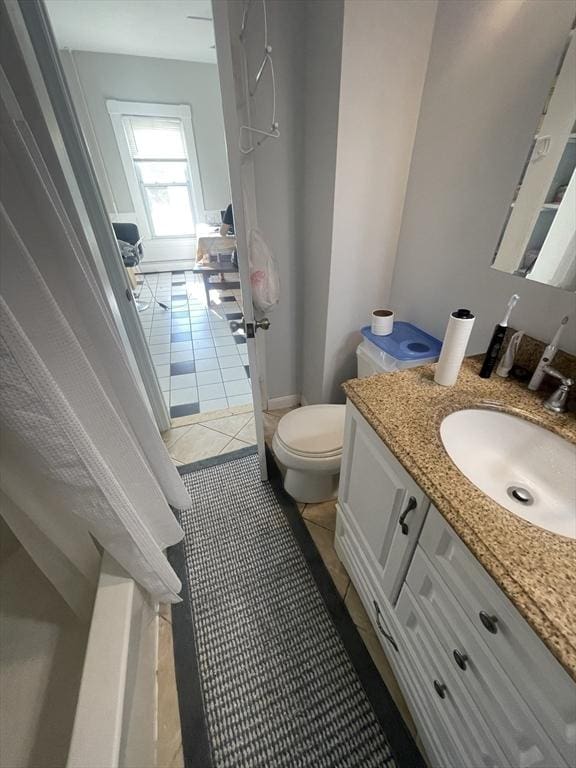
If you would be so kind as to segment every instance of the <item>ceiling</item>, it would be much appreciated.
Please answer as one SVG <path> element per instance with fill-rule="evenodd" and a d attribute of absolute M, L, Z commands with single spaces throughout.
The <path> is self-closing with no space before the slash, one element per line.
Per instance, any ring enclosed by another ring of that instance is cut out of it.
<path fill-rule="evenodd" d="M 48 12 L 59 48 L 97 52 L 122 54 L 202 62 L 216 63 L 211 0 L 45 0 Z M 189 16 L 202 18 L 190 19 Z"/>

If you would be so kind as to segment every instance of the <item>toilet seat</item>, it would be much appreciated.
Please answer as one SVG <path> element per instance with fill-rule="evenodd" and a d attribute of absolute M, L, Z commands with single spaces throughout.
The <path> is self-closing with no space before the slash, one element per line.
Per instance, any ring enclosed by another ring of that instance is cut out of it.
<path fill-rule="evenodd" d="M 305 406 L 288 413 L 280 420 L 275 437 L 283 449 L 294 456 L 309 460 L 339 458 L 342 452 L 345 415 L 345 406 L 341 405 L 321 404 L 322 405 Z"/>

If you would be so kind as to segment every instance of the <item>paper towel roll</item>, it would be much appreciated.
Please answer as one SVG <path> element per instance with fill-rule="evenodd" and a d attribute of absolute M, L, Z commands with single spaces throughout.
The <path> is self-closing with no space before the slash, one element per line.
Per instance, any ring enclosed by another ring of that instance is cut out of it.
<path fill-rule="evenodd" d="M 474 315 L 467 309 L 458 309 L 450 316 L 434 378 L 435 382 L 444 386 L 452 386 L 456 381 L 463 360 L 465 355 L 466 349 L 475 319 Z"/>

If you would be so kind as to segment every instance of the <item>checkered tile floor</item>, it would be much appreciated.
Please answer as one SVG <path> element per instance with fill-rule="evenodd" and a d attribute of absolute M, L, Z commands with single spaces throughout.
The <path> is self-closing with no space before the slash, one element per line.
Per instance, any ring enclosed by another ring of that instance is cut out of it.
<path fill-rule="evenodd" d="M 161 387 L 172 418 L 221 409 L 252 402 L 248 357 L 245 336 L 240 333 L 232 334 L 228 322 L 241 316 L 241 294 L 238 288 L 211 291 L 212 306 L 207 308 L 202 279 L 188 271 L 147 274 L 141 290 L 140 301 L 151 305 L 139 315 L 147 339 Z M 150 291 L 155 292 L 158 300 L 169 307 L 166 311 L 153 301 Z"/>

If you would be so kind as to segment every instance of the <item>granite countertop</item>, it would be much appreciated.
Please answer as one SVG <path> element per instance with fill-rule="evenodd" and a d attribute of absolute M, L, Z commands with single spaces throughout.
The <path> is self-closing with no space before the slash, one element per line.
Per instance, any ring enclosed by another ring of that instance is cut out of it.
<path fill-rule="evenodd" d="M 442 387 L 433 382 L 434 365 L 347 381 L 343 386 L 348 397 L 426 494 L 462 540 L 499 585 L 571 676 L 576 680 L 576 541 L 548 532 L 521 519 L 499 505 L 474 486 L 455 466 L 443 447 L 439 430 L 441 421 L 449 413 L 466 408 L 481 406 L 483 401 L 497 402 L 505 410 L 539 424 L 576 444 L 576 417 L 572 414 L 555 415 L 544 410 L 542 393 L 534 393 L 516 382 L 496 376 L 486 379 L 479 378 L 480 361 L 477 357 L 464 360 L 456 386 Z"/>

